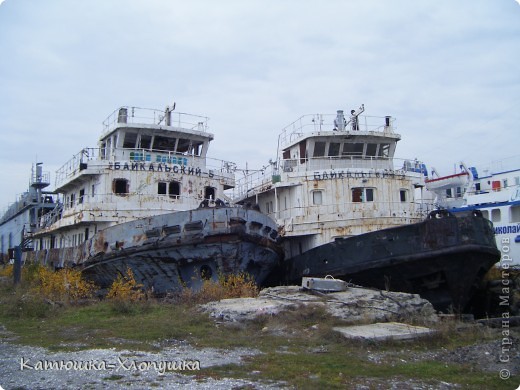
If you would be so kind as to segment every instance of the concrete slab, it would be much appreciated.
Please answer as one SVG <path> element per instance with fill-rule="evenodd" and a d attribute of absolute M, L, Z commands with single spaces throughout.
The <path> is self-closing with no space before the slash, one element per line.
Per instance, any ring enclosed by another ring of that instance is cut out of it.
<path fill-rule="evenodd" d="M 386 323 L 378 323 L 366 325 L 339 327 L 332 328 L 337 331 L 347 338 L 354 338 L 370 340 L 386 340 L 390 339 L 397 340 L 402 340 L 413 339 L 422 336 L 434 333 L 435 331 L 426 327 L 414 326 L 402 323 L 392 322 Z"/>

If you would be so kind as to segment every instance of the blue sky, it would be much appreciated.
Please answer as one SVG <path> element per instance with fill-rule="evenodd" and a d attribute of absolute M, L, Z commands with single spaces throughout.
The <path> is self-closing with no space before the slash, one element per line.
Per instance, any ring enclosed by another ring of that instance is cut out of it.
<path fill-rule="evenodd" d="M 241 167 L 260 167 L 276 154 L 277 136 L 282 128 L 305 113 L 332 113 L 365 105 L 367 115 L 379 116 L 392 115 L 402 136 L 396 155 L 403 158 L 417 158 L 447 174 L 460 159 L 472 166 L 519 154 L 518 137 L 520 126 L 520 4 L 514 0 L 344 0 L 320 2 L 305 0 L 222 1 L 133 0 L 89 1 L 45 0 L 0 0 L 0 146 L 0 211 L 26 189 L 32 163 L 40 160 L 51 174 L 82 148 L 96 146 L 102 122 L 117 106 L 128 105 L 162 109 L 175 100 L 178 111 L 209 116 L 210 131 L 216 135 L 209 154 L 213 157 L 233 161 Z"/>

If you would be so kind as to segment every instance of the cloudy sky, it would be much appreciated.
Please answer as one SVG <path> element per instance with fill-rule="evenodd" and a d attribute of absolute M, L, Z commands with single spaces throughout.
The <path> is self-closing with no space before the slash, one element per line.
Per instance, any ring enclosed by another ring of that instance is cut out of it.
<path fill-rule="evenodd" d="M 417 158 L 447 174 L 460 159 L 473 166 L 518 154 L 520 127 L 520 4 L 515 0 L 333 0 L 326 1 L 296 0 L 109 0 L 72 1 L 68 0 L 0 0 L 0 184 L 0 211 L 26 189 L 32 163 L 43 160 L 46 171 L 53 172 L 84 147 L 96 147 L 102 121 L 120 105 L 160 108 L 177 101 L 177 110 L 210 117 L 210 131 L 215 134 L 210 156 L 236 162 L 241 167 L 259 167 L 276 155 L 277 136 L 282 128 L 305 113 L 332 113 L 365 105 L 367 115 L 393 115 L 402 138 L 396 156 L 404 158 Z"/>

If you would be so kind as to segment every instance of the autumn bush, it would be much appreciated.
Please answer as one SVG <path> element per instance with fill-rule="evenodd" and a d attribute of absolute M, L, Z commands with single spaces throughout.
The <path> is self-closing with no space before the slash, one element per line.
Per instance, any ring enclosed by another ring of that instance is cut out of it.
<path fill-rule="evenodd" d="M 0 277 L 12 277 L 13 275 L 14 266 L 11 264 L 7 264 L 7 265 L 0 267 Z"/>
<path fill-rule="evenodd" d="M 189 288 L 184 288 L 179 295 L 179 300 L 186 303 L 199 304 L 223 299 L 234 298 L 254 297 L 258 296 L 259 290 L 253 278 L 248 273 L 239 273 L 235 274 L 220 275 L 217 281 L 213 280 L 204 280 L 200 289 L 196 290 Z"/>
<path fill-rule="evenodd" d="M 64 268 L 60 270 L 56 271 L 44 266 L 39 265 L 36 269 L 37 278 L 34 282 L 35 284 L 34 288 L 37 293 L 43 297 L 51 300 L 70 303 L 83 299 L 92 298 L 97 287 L 91 282 L 83 279 L 81 271 L 68 268 Z M 26 272 L 31 276 L 31 270 L 29 267 Z"/>
<path fill-rule="evenodd" d="M 120 274 L 112 284 L 107 294 L 106 298 L 110 300 L 130 302 L 134 302 L 142 300 L 145 298 L 145 294 L 143 290 L 143 285 L 138 283 L 135 279 L 133 272 L 130 268 L 127 268 L 126 274 L 122 275 Z"/>

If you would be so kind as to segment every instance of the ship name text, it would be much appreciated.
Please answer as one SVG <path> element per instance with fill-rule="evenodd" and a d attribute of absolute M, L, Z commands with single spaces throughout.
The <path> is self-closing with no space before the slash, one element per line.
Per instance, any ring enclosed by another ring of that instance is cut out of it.
<path fill-rule="evenodd" d="M 332 170 L 327 172 L 322 172 L 314 171 L 314 180 L 318 181 L 321 180 L 327 180 L 349 178 L 396 178 L 400 179 L 405 178 L 405 172 L 401 170 L 389 170 L 370 172 L 348 171 L 350 170 L 344 171 L 343 170 L 339 171 Z"/>
<path fill-rule="evenodd" d="M 110 162 L 108 168 L 110 170 L 137 171 L 160 172 L 167 172 L 178 173 L 184 175 L 189 175 L 200 176 L 204 175 L 210 177 L 214 177 L 214 173 L 211 169 L 207 172 L 203 172 L 200 167 L 195 167 L 184 165 L 179 165 L 163 163 L 158 163 L 130 162 L 132 163 L 124 162 L 125 163 L 117 162 Z"/>

